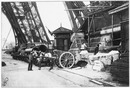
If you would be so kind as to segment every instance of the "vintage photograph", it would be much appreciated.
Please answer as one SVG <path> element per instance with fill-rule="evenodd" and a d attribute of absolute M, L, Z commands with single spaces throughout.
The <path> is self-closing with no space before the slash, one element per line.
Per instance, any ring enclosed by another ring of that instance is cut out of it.
<path fill-rule="evenodd" d="M 129 87 L 129 0 L 116 1 L 98 1 L 85 0 L 81 1 L 1 1 L 1 87 L 4 88 L 76 88 L 99 87 Z"/>

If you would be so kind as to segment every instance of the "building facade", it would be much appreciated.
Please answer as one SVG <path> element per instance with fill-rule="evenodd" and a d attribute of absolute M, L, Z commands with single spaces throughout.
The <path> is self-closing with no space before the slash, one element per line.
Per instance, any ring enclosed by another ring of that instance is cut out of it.
<path fill-rule="evenodd" d="M 93 51 L 94 48 L 92 47 L 94 47 L 99 43 L 101 43 L 102 47 L 103 50 L 105 46 L 106 49 L 110 49 L 110 50 L 115 48 L 116 47 L 120 46 L 122 43 L 122 47 L 124 45 L 124 41 L 123 43 L 122 40 L 123 42 L 125 37 L 128 41 L 128 37 L 127 37 L 123 36 L 122 31 L 124 28 L 122 30 L 122 27 L 125 27 L 127 31 L 127 32 L 126 36 L 130 35 L 129 34 L 128 30 L 129 9 L 129 3 L 126 3 L 118 7 L 115 7 L 115 6 L 104 9 L 89 13 L 88 16 L 88 17 L 85 21 L 83 25 L 81 26 L 80 30 L 82 30 L 85 34 L 86 35 L 85 38 L 88 42 L 89 48 L 90 46 Z M 129 46 L 127 44 L 125 48 Z"/>
<path fill-rule="evenodd" d="M 62 27 L 59 28 L 54 31 L 53 30 L 54 38 L 55 38 L 54 41 L 54 45 L 55 49 L 66 51 L 69 50 L 71 43 L 70 38 L 73 32 L 70 30 L 66 28 Z"/>

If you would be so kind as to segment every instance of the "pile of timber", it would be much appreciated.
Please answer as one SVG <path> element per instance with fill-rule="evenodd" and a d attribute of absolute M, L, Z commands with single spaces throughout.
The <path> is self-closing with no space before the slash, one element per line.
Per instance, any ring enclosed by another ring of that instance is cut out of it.
<path fill-rule="evenodd" d="M 112 80 L 117 81 L 121 83 L 129 84 L 129 54 L 127 53 L 128 54 L 123 54 L 119 57 L 121 58 L 112 63 L 111 67 L 110 68 L 110 72 L 112 75 L 114 79 Z"/>
<path fill-rule="evenodd" d="M 12 59 L 19 60 L 23 61 L 28 62 L 28 56 L 26 54 L 25 56 L 17 54 L 18 53 L 13 53 L 15 54 L 10 55 L 14 58 Z"/>

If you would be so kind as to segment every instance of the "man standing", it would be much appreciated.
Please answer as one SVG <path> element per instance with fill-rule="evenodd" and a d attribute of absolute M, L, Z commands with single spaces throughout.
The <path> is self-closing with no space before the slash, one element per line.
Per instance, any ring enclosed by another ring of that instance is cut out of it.
<path fill-rule="evenodd" d="M 33 57 L 32 52 L 31 52 L 28 57 L 29 57 L 29 62 L 28 67 L 28 71 L 32 71 L 33 59 Z"/>
<path fill-rule="evenodd" d="M 41 70 L 41 64 L 45 56 L 45 54 L 48 48 L 44 45 L 41 45 L 37 48 L 39 49 L 38 54 L 38 58 L 37 58 L 39 70 Z"/>
<path fill-rule="evenodd" d="M 37 70 L 41 70 L 41 63 L 45 55 L 45 52 L 39 51 L 39 57 L 37 58 L 38 62 L 38 65 L 39 69 Z"/>
<path fill-rule="evenodd" d="M 37 48 L 33 48 L 31 52 L 29 54 L 28 58 L 29 58 L 28 71 L 32 71 L 32 68 L 34 60 L 35 59 L 38 57 L 38 53 L 37 55 L 38 49 Z"/>
<path fill-rule="evenodd" d="M 94 51 L 94 55 L 96 55 L 98 53 L 99 49 L 99 45 L 98 43 Z"/>

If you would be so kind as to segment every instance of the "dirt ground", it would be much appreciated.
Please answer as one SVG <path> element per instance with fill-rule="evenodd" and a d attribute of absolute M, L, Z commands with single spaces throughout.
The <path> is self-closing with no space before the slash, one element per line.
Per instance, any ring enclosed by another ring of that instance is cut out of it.
<path fill-rule="evenodd" d="M 121 84 L 112 81 L 112 78 L 111 74 L 105 71 L 106 72 L 100 72 L 92 70 L 92 66 L 90 65 L 85 66 L 87 67 L 82 68 L 78 67 L 71 69 L 59 69 L 58 67 L 54 67 L 54 69 L 52 69 L 50 73 L 49 68 L 50 67 L 42 67 L 42 69 L 40 70 L 37 69 L 39 68 L 33 65 L 33 71 L 27 71 L 28 64 L 25 62 L 12 59 L 12 57 L 10 55 L 4 54 L 2 56 L 2 62 L 3 60 L 6 64 L 6 66 L 3 66 L 1 70 L 2 80 L 2 82 L 1 83 L 3 88 L 27 88 L 25 87 L 30 88 L 31 87 L 42 88 L 40 87 L 45 88 L 77 88 L 84 87 L 82 86 L 78 85 L 82 83 L 84 86 L 88 87 L 95 87 L 99 86 L 89 82 L 88 79 L 86 79 L 76 76 L 76 77 L 73 75 L 69 73 L 64 73 L 63 70 L 64 70 L 78 74 L 88 77 L 98 80 L 104 81 L 104 80 L 106 81 L 110 84 L 116 86 L 121 86 Z M 55 74 L 58 74 L 59 75 L 64 77 L 57 77 Z M 68 81 L 65 79 L 62 78 L 65 77 L 68 79 L 71 79 Z M 70 80 L 73 80 L 73 82 L 70 82 Z M 51 73 L 56 73 L 54 74 Z"/>

